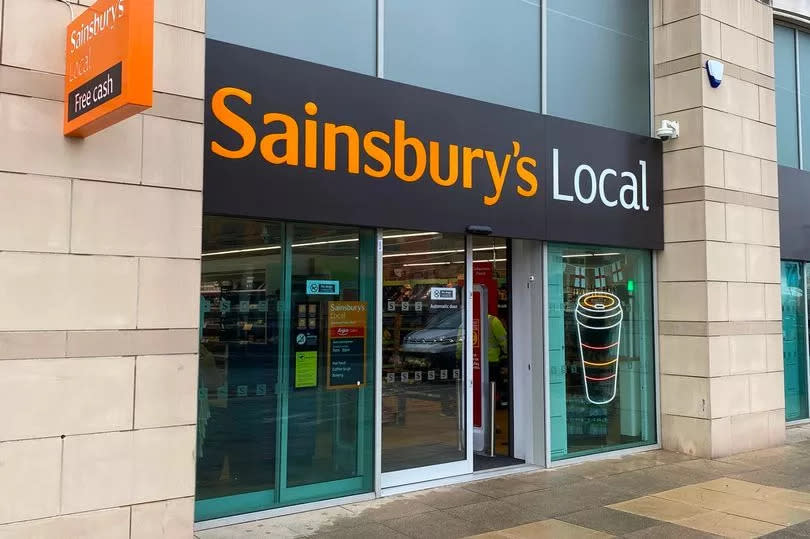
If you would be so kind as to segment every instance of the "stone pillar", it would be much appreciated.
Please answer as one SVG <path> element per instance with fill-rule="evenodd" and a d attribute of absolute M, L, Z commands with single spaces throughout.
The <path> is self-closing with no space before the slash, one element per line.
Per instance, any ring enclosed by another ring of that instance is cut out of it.
<path fill-rule="evenodd" d="M 785 436 L 781 314 L 779 228 L 776 151 L 773 33 L 772 9 L 756 0 L 654 0 L 654 85 L 656 122 L 664 118 L 681 122 L 681 138 L 664 143 L 665 248 L 658 258 L 662 447 L 703 457 L 717 457 L 782 444 Z M 710 87 L 705 67 L 707 59 L 717 59 L 725 64 L 725 76 L 719 89 Z"/>
<path fill-rule="evenodd" d="M 156 1 L 154 108 L 81 141 L 62 137 L 65 31 L 70 18 L 69 6 L 54 0 L 1 0 L 2 44 L 0 58 L 0 385 L 0 537 L 56 537 L 151 538 L 192 536 L 195 467 L 197 367 L 203 131 L 204 0 Z M 77 15 L 94 1 L 70 0 Z"/>

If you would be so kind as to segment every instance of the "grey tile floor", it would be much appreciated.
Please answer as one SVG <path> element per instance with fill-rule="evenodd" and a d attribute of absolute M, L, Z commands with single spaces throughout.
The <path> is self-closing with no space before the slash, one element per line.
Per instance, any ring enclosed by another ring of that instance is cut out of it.
<path fill-rule="evenodd" d="M 714 460 L 706 460 L 664 451 L 655 451 L 550 470 L 527 472 L 457 485 L 426 490 L 359 503 L 196 532 L 197 539 L 241 539 L 267 537 L 380 538 L 436 538 L 448 539 L 486 534 L 482 537 L 545 537 L 566 536 L 676 538 L 713 537 L 717 535 L 605 506 L 669 490 L 723 478 L 737 479 L 760 485 L 810 493 L 810 426 L 788 429 L 788 442 L 785 446 Z M 777 530 L 767 537 L 810 537 L 809 520 Z M 526 526 L 548 520 L 554 527 Z M 745 536 L 739 531 L 729 530 L 728 536 Z"/>

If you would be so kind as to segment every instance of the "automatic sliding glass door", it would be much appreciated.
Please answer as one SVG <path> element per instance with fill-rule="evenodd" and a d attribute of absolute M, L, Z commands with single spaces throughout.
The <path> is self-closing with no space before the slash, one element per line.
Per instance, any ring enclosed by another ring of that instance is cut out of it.
<path fill-rule="evenodd" d="M 465 284 L 470 282 L 467 239 L 462 235 L 386 230 L 383 234 L 382 267 L 383 279 L 380 300 L 382 304 L 382 488 L 472 472 L 469 419 L 469 345 L 466 338 L 469 321 L 469 301 Z"/>

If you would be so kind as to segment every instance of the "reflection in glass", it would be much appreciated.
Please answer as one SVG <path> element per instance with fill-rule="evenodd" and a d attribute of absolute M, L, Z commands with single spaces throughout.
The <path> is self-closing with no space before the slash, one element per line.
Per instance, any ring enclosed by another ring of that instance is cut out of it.
<path fill-rule="evenodd" d="M 650 135 L 649 0 L 548 0 L 547 16 L 548 68 L 547 100 L 548 114 L 588 123 L 645 135 Z"/>
<path fill-rule="evenodd" d="M 799 119 L 797 109 L 796 37 L 794 29 L 775 24 L 774 29 L 775 95 L 776 105 L 778 164 L 795 168 L 799 168 Z"/>
<path fill-rule="evenodd" d="M 550 379 L 551 453 L 554 460 L 655 443 L 655 411 L 651 257 L 648 251 L 556 244 L 548 246 L 548 306 Z"/>
<path fill-rule="evenodd" d="M 383 312 L 382 471 L 386 472 L 458 461 L 466 458 L 464 387 L 464 312 L 465 238 L 461 235 L 405 232 L 388 230 L 384 232 L 382 308 Z"/>
<path fill-rule="evenodd" d="M 804 266 L 802 262 L 788 261 L 781 261 L 781 288 L 783 331 L 783 347 L 786 420 L 793 421 L 808 418 L 807 330 L 806 317 Z"/>
<path fill-rule="evenodd" d="M 540 112 L 540 3 L 535 0 L 444 0 L 388 0 L 384 5 L 384 77 L 396 81 L 481 100 L 536 112 Z"/>

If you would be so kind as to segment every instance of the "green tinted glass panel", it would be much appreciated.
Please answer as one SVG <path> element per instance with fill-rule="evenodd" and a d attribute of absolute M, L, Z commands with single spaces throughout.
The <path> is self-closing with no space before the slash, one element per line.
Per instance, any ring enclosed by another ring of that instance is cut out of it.
<path fill-rule="evenodd" d="M 783 261 L 781 267 L 782 312 L 783 326 L 783 347 L 786 420 L 791 421 L 808 418 L 808 402 L 807 349 L 806 345 L 807 331 L 805 301 L 804 268 L 801 262 Z"/>
<path fill-rule="evenodd" d="M 795 168 L 799 168 L 799 121 L 797 103 L 796 42 L 794 29 L 776 25 L 774 29 L 775 92 L 776 106 L 778 157 L 779 164 Z"/>
<path fill-rule="evenodd" d="M 375 234 L 372 230 L 205 216 L 203 227 L 203 246 L 200 303 L 200 365 L 199 369 L 196 520 L 206 520 L 317 500 L 367 492 L 373 489 L 373 367 Z M 351 312 L 350 324 L 329 314 L 333 311 Z M 332 338 L 340 328 L 350 329 L 346 338 Z M 349 383 L 334 383 L 357 374 Z"/>
<path fill-rule="evenodd" d="M 654 350 L 651 257 L 648 251 L 550 243 L 548 250 L 549 387 L 551 426 L 551 457 L 555 460 L 656 443 Z"/>

